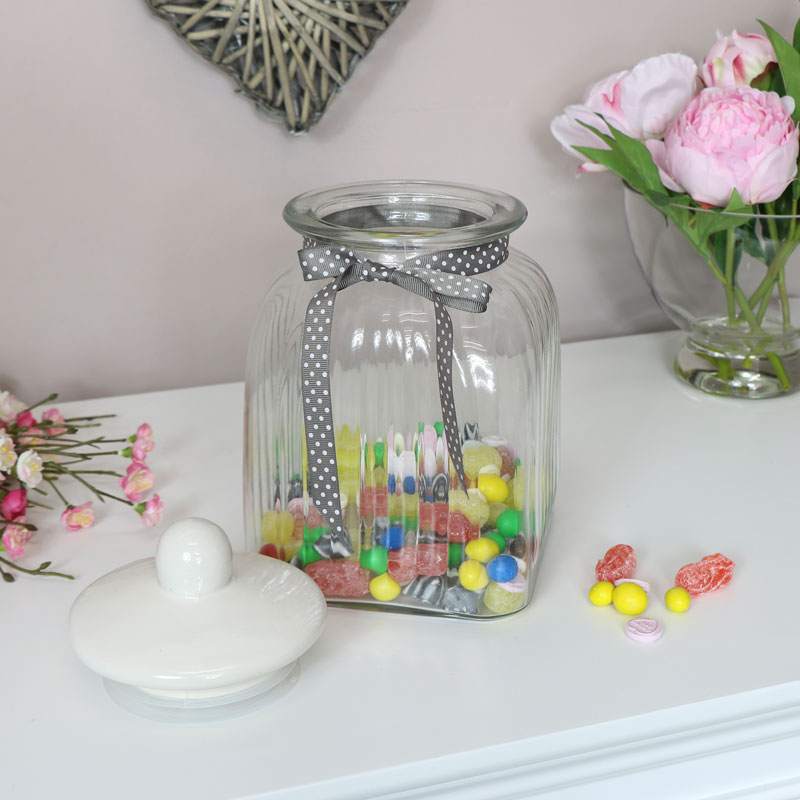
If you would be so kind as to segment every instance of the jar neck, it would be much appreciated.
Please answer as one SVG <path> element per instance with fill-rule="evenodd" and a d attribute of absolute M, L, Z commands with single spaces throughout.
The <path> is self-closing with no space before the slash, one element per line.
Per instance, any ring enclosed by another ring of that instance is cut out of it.
<path fill-rule="evenodd" d="M 397 264 L 419 255 L 456 247 L 469 247 L 489 242 L 509 234 L 521 225 L 527 214 L 524 204 L 507 194 L 465 185 L 428 182 L 390 181 L 344 185 L 305 193 L 291 200 L 284 209 L 284 220 L 305 238 L 320 244 L 334 243 L 358 250 L 365 257 L 387 264 Z"/>

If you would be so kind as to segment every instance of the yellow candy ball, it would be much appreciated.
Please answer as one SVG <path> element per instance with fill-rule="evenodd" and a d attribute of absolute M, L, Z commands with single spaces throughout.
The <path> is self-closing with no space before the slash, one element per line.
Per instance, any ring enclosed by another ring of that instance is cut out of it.
<path fill-rule="evenodd" d="M 502 503 L 508 498 L 509 490 L 507 483 L 497 476 L 486 473 L 478 475 L 477 483 L 477 487 L 489 503 Z"/>
<path fill-rule="evenodd" d="M 370 592 L 375 599 L 384 602 L 388 602 L 395 599 L 401 593 L 401 587 L 395 580 L 390 577 L 387 572 L 372 579 L 369 584 L 369 588 Z"/>
<path fill-rule="evenodd" d="M 669 610 L 678 613 L 684 612 L 689 608 L 691 601 L 691 597 L 687 590 L 681 587 L 673 587 L 666 592 L 665 597 L 665 604 Z"/>
<path fill-rule="evenodd" d="M 497 543 L 490 538 L 480 537 L 467 543 L 465 547 L 465 554 L 467 558 L 483 563 L 487 563 L 499 554 L 499 547 Z"/>
<path fill-rule="evenodd" d="M 626 582 L 614 587 L 612 594 L 612 601 L 616 609 L 621 613 L 631 616 L 635 616 L 644 612 L 648 604 L 648 598 L 645 590 L 637 584 Z"/>
<path fill-rule="evenodd" d="M 480 591 L 488 585 L 489 581 L 489 577 L 483 564 L 474 560 L 466 560 L 460 566 L 458 572 L 460 582 L 465 589 L 472 591 Z"/>
<path fill-rule="evenodd" d="M 295 520 L 292 514 L 287 511 L 278 512 L 276 524 L 278 539 L 281 544 L 287 543 L 293 536 Z"/>
<path fill-rule="evenodd" d="M 594 584 L 589 591 L 589 599 L 591 603 L 597 606 L 606 606 L 612 603 L 612 599 L 614 588 L 613 582 L 607 581 L 603 581 Z"/>

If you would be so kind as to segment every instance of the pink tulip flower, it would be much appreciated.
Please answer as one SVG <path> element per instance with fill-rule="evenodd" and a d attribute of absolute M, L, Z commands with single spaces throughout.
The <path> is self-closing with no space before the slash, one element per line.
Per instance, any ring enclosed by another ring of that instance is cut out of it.
<path fill-rule="evenodd" d="M 4 519 L 12 522 L 16 521 L 25 516 L 27 505 L 27 494 L 25 490 L 19 489 L 14 489 L 7 493 L 0 504 L 0 510 Z"/>
<path fill-rule="evenodd" d="M 92 501 L 88 501 L 78 506 L 68 506 L 61 515 L 61 520 L 65 527 L 72 531 L 76 531 L 81 529 L 90 527 L 96 518 L 92 507 Z"/>
<path fill-rule="evenodd" d="M 797 174 L 798 130 L 790 116 L 795 107 L 792 99 L 746 87 L 737 87 L 732 89 L 708 88 L 700 92 L 668 128 L 662 141 L 645 142 L 658 168 L 662 181 L 667 188 L 687 193 L 698 203 L 722 207 L 729 203 L 734 187 L 745 204 L 769 202 L 778 198 Z"/>
<path fill-rule="evenodd" d="M 151 471 L 147 468 L 145 464 L 139 461 L 133 461 L 127 470 L 126 475 L 119 479 L 119 483 L 122 488 L 125 495 L 131 502 L 136 503 L 141 501 L 143 493 L 153 487 L 154 483 L 154 477 Z"/>
<path fill-rule="evenodd" d="M 735 30 L 728 36 L 723 36 L 718 32 L 716 41 L 703 61 L 700 70 L 700 77 L 708 87 L 733 88 L 739 86 L 749 86 L 756 79 L 765 74 L 772 64 L 778 64 L 772 44 L 766 37 L 758 34 L 740 34 Z"/>
<path fill-rule="evenodd" d="M 25 545 L 31 538 L 32 532 L 22 526 L 16 525 L 7 525 L 2 535 L 2 544 L 10 559 L 15 560 L 23 555 Z"/>
<path fill-rule="evenodd" d="M 659 138 L 699 89 L 696 64 L 689 56 L 673 53 L 646 59 L 630 70 L 617 73 L 602 80 L 589 88 L 582 104 L 567 107 L 562 115 L 551 121 L 551 132 L 567 153 L 582 159 L 586 158 L 573 148 L 579 146 L 607 149 L 605 143 L 580 123 L 584 122 L 604 133 L 609 133 L 608 127 L 598 115 L 602 115 L 606 122 L 627 135 L 640 140 Z M 583 172 L 602 171 L 606 168 L 590 160 L 578 168 Z"/>

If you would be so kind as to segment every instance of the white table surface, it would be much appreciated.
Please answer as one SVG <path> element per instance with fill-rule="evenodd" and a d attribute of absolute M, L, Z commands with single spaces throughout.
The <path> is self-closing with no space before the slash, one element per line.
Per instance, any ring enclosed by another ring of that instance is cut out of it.
<path fill-rule="evenodd" d="M 563 351 L 561 470 L 555 508 L 533 604 L 510 619 L 471 622 L 332 608 L 321 640 L 302 658 L 299 684 L 273 705 L 237 719 L 201 725 L 172 725 L 148 721 L 126 712 L 109 698 L 100 678 L 80 664 L 70 647 L 66 615 L 81 589 L 113 568 L 153 554 L 160 529 L 185 516 L 204 516 L 224 526 L 237 549 L 242 540 L 241 472 L 243 385 L 234 384 L 62 404 L 69 413 L 117 413 L 104 432 L 125 436 L 146 419 L 154 428 L 158 448 L 149 457 L 167 513 L 159 530 L 145 529 L 133 512 L 114 503 L 99 507 L 96 527 L 72 534 L 61 527 L 54 512 L 35 511 L 30 519 L 41 524 L 23 563 L 52 559 L 55 568 L 75 573 L 76 581 L 20 576 L 15 585 L 0 584 L 0 715 L 0 796 L 11 798 L 269 798 L 273 800 L 353 798 L 681 797 L 797 798 L 800 794 L 800 643 L 798 620 L 800 396 L 752 402 L 710 398 L 680 385 L 669 369 L 681 335 L 668 333 L 565 345 Z M 611 544 L 633 544 L 639 559 L 637 576 L 653 583 L 649 615 L 662 620 L 666 633 L 658 643 L 639 645 L 623 636 L 624 618 L 611 608 L 594 608 L 586 599 L 595 563 Z M 685 615 L 668 613 L 661 600 L 680 566 L 718 550 L 737 561 L 735 580 L 723 591 L 697 599 Z"/>

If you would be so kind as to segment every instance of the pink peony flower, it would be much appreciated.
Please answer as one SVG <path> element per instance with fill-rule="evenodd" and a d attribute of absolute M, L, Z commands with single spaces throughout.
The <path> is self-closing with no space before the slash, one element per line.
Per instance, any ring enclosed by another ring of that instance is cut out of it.
<path fill-rule="evenodd" d="M 13 439 L 4 433 L 0 433 L 0 472 L 8 471 L 13 467 L 17 460 L 17 455 L 15 451 L 15 445 Z"/>
<path fill-rule="evenodd" d="M 18 525 L 7 525 L 2 535 L 2 544 L 11 559 L 15 560 L 24 554 L 24 546 L 31 539 L 32 532 L 25 528 Z"/>
<path fill-rule="evenodd" d="M 15 422 L 18 414 L 26 408 L 26 405 L 17 399 L 14 395 L 7 391 L 2 391 L 0 394 L 0 421 L 7 423 Z"/>
<path fill-rule="evenodd" d="M 39 485 L 42 479 L 42 461 L 40 456 L 33 450 L 25 450 L 19 457 L 16 464 L 16 470 L 18 479 L 25 484 L 27 488 L 34 488 Z"/>
<path fill-rule="evenodd" d="M 737 87 L 732 89 L 708 88 L 700 92 L 668 128 L 662 141 L 645 142 L 658 168 L 664 185 L 675 191 L 686 191 L 696 202 L 723 207 L 727 205 L 735 188 L 745 204 L 768 202 L 778 198 L 797 174 L 798 130 L 790 117 L 795 105 L 791 98 L 746 87 Z"/>
<path fill-rule="evenodd" d="M 78 506 L 68 506 L 61 515 L 61 520 L 65 527 L 72 531 L 76 531 L 81 529 L 90 527 L 94 523 L 95 515 L 92 507 L 92 501 L 88 501 Z"/>
<path fill-rule="evenodd" d="M 15 489 L 8 492 L 0 504 L 0 511 L 5 519 L 12 522 L 16 521 L 24 517 L 27 507 L 27 493 L 21 489 Z"/>
<path fill-rule="evenodd" d="M 56 423 L 56 425 L 60 425 L 64 423 L 64 418 L 62 413 L 56 408 L 50 408 L 42 414 L 42 423 L 49 422 Z M 56 427 L 43 425 L 47 433 L 52 436 L 59 436 L 67 431 L 67 427 Z"/>
<path fill-rule="evenodd" d="M 119 483 L 128 499 L 132 502 L 137 503 L 141 501 L 143 493 L 149 490 L 154 484 L 154 477 L 151 471 L 147 468 L 145 464 L 139 461 L 133 461 L 127 470 L 126 475 L 119 479 Z"/>
<path fill-rule="evenodd" d="M 723 36 L 718 32 L 716 41 L 703 61 L 700 70 L 700 76 L 708 87 L 732 88 L 739 86 L 748 86 L 767 71 L 771 64 L 778 64 L 772 44 L 766 37 L 758 34 L 740 34 L 735 30 L 728 36 Z"/>
<path fill-rule="evenodd" d="M 163 513 L 164 505 L 158 494 L 154 494 L 147 502 L 144 507 L 140 512 L 143 524 L 147 527 L 153 527 L 159 524 Z"/>
<path fill-rule="evenodd" d="M 585 158 L 573 147 L 580 146 L 606 149 L 605 143 L 579 122 L 584 122 L 604 133 L 609 133 L 608 126 L 596 115 L 601 114 L 609 124 L 631 137 L 641 140 L 660 137 L 698 90 L 697 66 L 691 58 L 682 54 L 672 53 L 646 59 L 630 70 L 617 73 L 602 80 L 589 88 L 582 104 L 567 107 L 562 115 L 551 121 L 551 132 L 567 152 L 579 158 Z M 579 169 L 583 171 L 601 171 L 606 168 L 594 162 L 585 162 Z"/>

